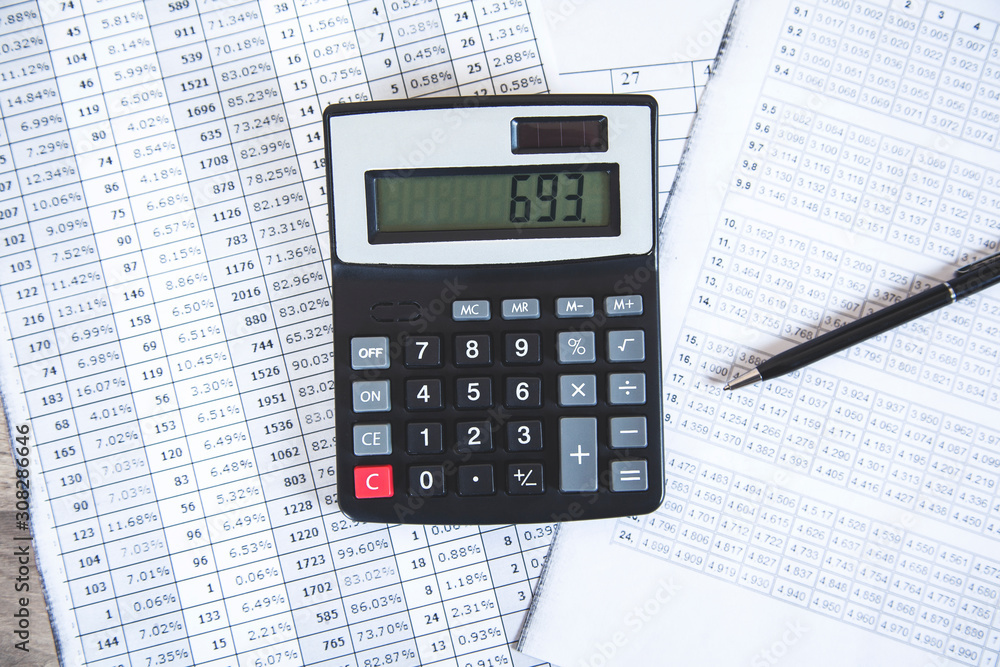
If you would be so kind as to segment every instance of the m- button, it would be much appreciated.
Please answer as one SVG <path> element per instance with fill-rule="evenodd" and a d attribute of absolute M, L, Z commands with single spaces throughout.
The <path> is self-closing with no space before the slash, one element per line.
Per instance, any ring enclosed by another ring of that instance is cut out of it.
<path fill-rule="evenodd" d="M 561 318 L 581 318 L 592 317 L 594 314 L 594 300 L 590 297 L 564 297 L 556 299 L 556 317 Z"/>

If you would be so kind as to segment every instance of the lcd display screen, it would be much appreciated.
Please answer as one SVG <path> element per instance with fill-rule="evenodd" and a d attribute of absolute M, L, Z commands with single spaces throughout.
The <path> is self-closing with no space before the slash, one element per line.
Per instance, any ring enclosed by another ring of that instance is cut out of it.
<path fill-rule="evenodd" d="M 473 238 L 519 238 L 534 236 L 600 236 L 617 234 L 619 230 L 618 164 L 577 164 L 483 168 L 450 168 L 401 171 L 374 171 L 367 174 L 370 226 L 373 235 L 434 234 L 456 239 Z M 394 238 L 382 242 L 403 240 Z"/>

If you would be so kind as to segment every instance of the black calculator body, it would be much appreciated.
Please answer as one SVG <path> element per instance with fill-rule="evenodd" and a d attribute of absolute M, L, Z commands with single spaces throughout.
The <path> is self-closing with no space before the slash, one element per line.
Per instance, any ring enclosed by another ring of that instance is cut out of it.
<path fill-rule="evenodd" d="M 661 383 L 657 262 L 656 102 L 648 96 L 552 95 L 488 97 L 334 105 L 324 111 L 332 249 L 337 498 L 343 512 L 356 520 L 394 523 L 477 524 L 565 521 L 648 513 L 660 505 L 663 485 Z"/>

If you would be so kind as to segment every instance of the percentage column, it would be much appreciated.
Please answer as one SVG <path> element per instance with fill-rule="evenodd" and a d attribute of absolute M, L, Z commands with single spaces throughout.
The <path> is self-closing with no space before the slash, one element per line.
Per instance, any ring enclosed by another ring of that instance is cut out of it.
<path fill-rule="evenodd" d="M 429 536 L 440 592 L 448 618 L 452 650 L 461 660 L 461 664 L 500 664 L 509 654 L 505 645 L 505 637 L 497 603 L 496 586 L 504 581 L 511 568 L 501 566 L 497 571 L 501 576 L 501 580 L 495 580 L 480 526 L 464 526 L 454 530 L 446 530 Z"/>
<path fill-rule="evenodd" d="M 389 32 L 395 45 L 395 50 L 405 88 L 406 97 L 412 98 L 447 92 L 458 92 L 458 85 L 447 48 L 444 27 L 437 7 L 428 3 L 386 3 L 386 9 L 389 20 Z"/>
<path fill-rule="evenodd" d="M 198 664 L 231 660 L 238 649 L 230 626 L 231 616 L 221 596 L 225 591 L 222 575 L 228 550 L 212 548 L 215 540 L 234 534 L 232 506 L 224 492 L 243 493 L 260 503 L 260 487 L 246 482 L 257 473 L 251 457 L 246 454 L 249 439 L 239 403 L 231 353 L 226 344 L 220 302 L 213 286 L 208 246 L 202 234 L 215 231 L 210 222 L 217 213 L 224 228 L 232 224 L 220 211 L 242 210 L 242 193 L 233 170 L 233 159 L 203 22 L 194 3 L 151 3 L 145 7 L 156 57 L 135 66 L 139 79 L 150 77 L 159 85 L 150 92 L 163 91 L 162 106 L 149 110 L 160 131 L 130 144 L 133 167 L 149 185 L 136 209 L 143 219 L 138 226 L 161 322 L 165 374 L 172 381 L 161 393 L 148 392 L 150 410 L 158 403 L 161 416 L 147 442 L 165 523 L 179 599 L 183 607 L 191 660 Z M 268 527 L 249 512 L 242 535 Z M 230 268 L 242 277 L 248 266 L 234 261 Z M 155 121 L 163 115 L 169 123 Z"/>
<path fill-rule="evenodd" d="M 302 663 L 303 638 L 340 622 L 343 614 L 330 606 L 335 590 L 326 564 L 332 562 L 300 420 L 294 410 L 297 399 L 317 407 L 310 431 L 328 429 L 324 399 L 333 389 L 320 381 L 301 393 L 293 393 L 286 361 L 316 345 L 329 345 L 329 335 L 310 335 L 308 344 L 298 346 L 293 341 L 320 329 L 305 326 L 303 315 L 329 313 L 329 306 L 309 297 L 325 298 L 325 283 L 302 279 L 308 265 L 322 266 L 304 196 L 261 9 L 256 2 L 235 3 L 201 13 L 197 27 L 203 37 L 172 52 L 180 58 L 193 53 L 198 66 L 213 65 L 207 88 L 187 98 L 179 107 L 192 110 L 182 136 L 185 146 L 206 146 L 197 156 L 198 183 L 194 189 L 207 264 L 202 282 L 212 287 L 222 326 L 201 343 L 202 374 L 192 376 L 200 409 L 193 415 L 205 430 L 206 460 L 196 465 L 214 554 L 209 564 L 218 570 L 219 591 L 231 601 L 226 606 L 235 652 L 241 661 L 261 664 Z M 207 659 L 217 656 L 215 642 L 202 645 Z M 292 611 L 298 607 L 323 604 L 299 616 Z M 225 355 L 215 374 L 215 350 Z"/>
<path fill-rule="evenodd" d="M 329 248 L 328 225 L 324 223 L 327 213 L 326 172 L 321 119 L 324 106 L 335 101 L 361 101 L 371 99 L 367 82 L 341 91 L 327 80 L 323 92 L 324 101 L 320 100 L 318 81 L 325 73 L 320 63 L 355 62 L 360 53 L 348 4 L 332 8 L 317 3 L 300 7 L 294 4 L 266 3 L 260 9 L 266 25 L 272 57 L 260 61 L 261 68 L 272 61 L 291 134 L 286 153 L 294 155 L 281 169 L 293 171 L 301 180 L 312 221 L 322 221 L 314 227 L 315 238 L 324 258 L 328 258 Z M 308 216 L 302 215 L 296 222 L 309 224 Z"/>
<path fill-rule="evenodd" d="M 4 251 L 0 272 L 24 389 L 51 506 L 60 516 L 72 518 L 56 528 L 59 541 L 68 550 L 62 560 L 73 601 L 52 601 L 64 615 L 68 604 L 87 608 L 91 616 L 76 626 L 80 637 L 73 660 L 114 657 L 128 650 L 109 560 L 110 551 L 103 542 L 109 529 L 99 518 L 98 496 L 89 490 L 99 470 L 87 465 L 97 455 L 93 431 L 118 420 L 128 420 L 126 402 L 112 419 L 101 399 L 124 393 L 114 380 L 123 379 L 121 355 L 111 328 L 107 293 L 102 288 L 93 237 L 62 98 L 52 75 L 91 69 L 94 60 L 77 10 L 50 6 L 53 43 L 42 30 L 42 14 L 35 3 L 24 3 L 3 22 L 4 71 L 11 70 L 2 87 L 5 129 L 12 148 L 10 164 L 17 168 L 16 180 L 6 181 L 3 196 L 22 195 L 15 203 L 3 203 Z"/>
<path fill-rule="evenodd" d="M 315 93 L 320 95 L 320 110 L 330 103 L 348 101 L 358 101 L 370 99 L 370 91 L 362 58 L 363 52 L 352 29 L 352 15 L 355 7 L 348 7 L 346 2 L 338 2 L 336 7 L 314 6 L 299 9 L 299 28 L 304 39 L 305 55 L 304 60 L 308 62 L 315 87 Z M 365 25 L 369 16 L 363 12 L 359 20 Z M 379 20 L 377 13 L 374 18 Z"/>
<path fill-rule="evenodd" d="M 475 7 L 481 41 L 486 54 L 495 91 L 499 94 L 516 93 L 520 94 L 546 92 L 546 87 L 538 49 L 525 0 L 508 0 L 501 3 L 477 3 Z"/>
<path fill-rule="evenodd" d="M 128 402 L 104 406 L 98 414 L 117 427 L 116 438 L 123 448 L 135 448 L 127 468 L 116 467 L 117 479 L 103 480 L 117 496 L 117 506 L 102 507 L 102 520 L 110 534 L 104 538 L 114 544 L 112 570 L 128 646 L 135 659 L 156 661 L 168 653 L 182 664 L 190 664 L 190 648 L 165 529 L 172 523 L 174 506 L 167 499 L 186 492 L 184 471 L 168 478 L 156 465 L 166 451 L 175 451 L 182 435 L 161 326 L 165 321 L 154 300 L 157 291 L 148 277 L 150 262 L 144 251 L 144 224 L 157 217 L 166 186 L 179 187 L 176 174 L 172 183 L 165 183 L 157 170 L 165 169 L 146 149 L 156 137 L 173 131 L 158 70 L 148 20 L 142 3 L 134 2 L 86 15 L 86 28 L 93 52 L 94 71 L 76 87 L 93 95 L 82 99 L 80 117 L 88 122 L 80 136 L 93 142 L 94 150 L 81 149 L 87 198 L 92 212 L 97 242 L 123 362 L 127 370 Z M 129 419 L 115 421 L 123 407 Z M 116 463 L 119 456 L 103 464 Z"/>

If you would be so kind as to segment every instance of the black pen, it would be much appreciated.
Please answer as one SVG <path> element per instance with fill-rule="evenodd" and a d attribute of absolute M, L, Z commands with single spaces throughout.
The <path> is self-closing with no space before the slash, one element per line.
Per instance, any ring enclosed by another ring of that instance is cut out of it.
<path fill-rule="evenodd" d="M 1000 282 L 1000 252 L 956 270 L 952 279 L 796 346 L 769 359 L 725 385 L 724 390 L 731 390 L 778 377 L 807 366 L 821 359 L 952 303 Z"/>

